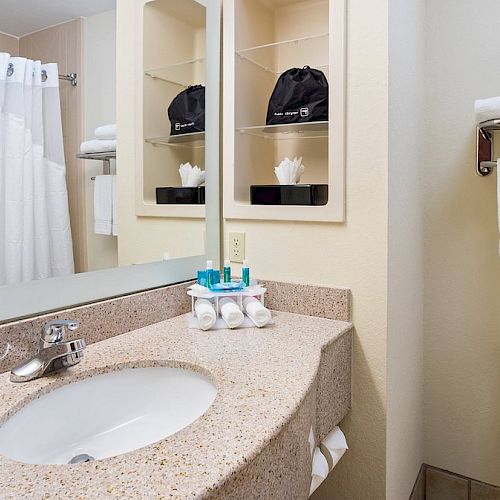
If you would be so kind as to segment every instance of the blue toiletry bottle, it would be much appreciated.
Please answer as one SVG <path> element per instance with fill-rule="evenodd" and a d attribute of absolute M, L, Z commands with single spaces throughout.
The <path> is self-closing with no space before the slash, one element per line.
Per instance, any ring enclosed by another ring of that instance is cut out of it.
<path fill-rule="evenodd" d="M 200 285 L 205 287 L 206 285 L 206 270 L 200 270 L 198 271 L 197 272 L 197 283 Z"/>
<path fill-rule="evenodd" d="M 213 262 L 209 259 L 206 264 L 206 287 L 209 288 L 213 285 Z"/>
<path fill-rule="evenodd" d="M 224 262 L 223 276 L 224 282 L 225 283 L 230 283 L 231 281 L 231 272 L 230 261 L 226 259 Z"/>
<path fill-rule="evenodd" d="M 250 272 L 248 264 L 248 260 L 244 259 L 246 260 L 243 260 L 242 271 L 242 279 L 246 286 L 250 286 Z"/>

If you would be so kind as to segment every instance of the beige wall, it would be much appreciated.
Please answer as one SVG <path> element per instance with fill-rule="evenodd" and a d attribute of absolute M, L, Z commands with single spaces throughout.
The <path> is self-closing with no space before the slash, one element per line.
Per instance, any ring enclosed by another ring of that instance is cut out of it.
<path fill-rule="evenodd" d="M 387 1 L 367 2 L 363 0 L 350 0 L 348 12 L 347 99 L 347 220 L 345 224 L 242 221 L 225 221 L 225 238 L 229 230 L 242 230 L 246 232 L 246 251 L 254 276 L 298 282 L 345 286 L 352 289 L 354 303 L 353 320 L 356 328 L 353 365 L 353 409 L 341 425 L 347 436 L 350 449 L 315 495 L 315 499 L 367 500 L 385 498 L 385 450 L 386 430 L 385 415 L 386 381 L 387 283 L 387 221 L 388 103 L 387 99 L 388 29 Z"/>
<path fill-rule="evenodd" d="M 500 267 L 496 214 L 495 173 L 488 178 L 480 178 L 474 173 L 475 135 L 473 104 L 476 98 L 500 95 L 500 74 L 496 63 L 500 58 L 500 46 L 491 23 L 500 18 L 500 3 L 495 0 L 475 1 L 427 0 L 426 63 L 427 90 L 425 155 L 420 172 L 425 190 L 425 425 L 425 459 L 428 463 L 488 482 L 500 484 Z"/>
<path fill-rule="evenodd" d="M 6 34 L 0 32 L 0 52 L 6 52 L 13 56 L 17 56 L 19 52 L 19 39 L 14 36 Z"/>
<path fill-rule="evenodd" d="M 84 18 L 83 23 L 84 49 L 84 77 L 81 81 L 84 89 L 84 103 L 85 139 L 93 139 L 95 127 L 116 122 L 116 11 L 113 10 Z M 118 263 L 117 237 L 105 235 L 95 235 L 94 230 L 94 216 L 93 203 L 94 183 L 90 177 L 102 174 L 102 162 L 88 159 L 84 164 L 85 172 L 87 255 L 89 271 L 116 267 Z"/>
<path fill-rule="evenodd" d="M 388 308 L 387 379 L 387 485 L 386 498 L 393 500 L 408 499 L 424 457 L 423 440 L 423 355 L 424 344 L 423 323 L 423 224 L 422 201 L 422 160 L 424 77 L 424 0 L 391 0 L 389 4 L 389 159 Z"/>
<path fill-rule="evenodd" d="M 71 86 L 69 82 L 60 81 L 60 93 L 67 182 L 75 268 L 76 272 L 85 271 L 87 264 L 86 247 L 85 208 L 83 166 L 83 161 L 75 159 L 75 155 L 78 151 L 83 136 L 82 99 L 82 83 L 76 87 Z M 20 46 L 19 55 L 44 62 L 58 62 L 60 74 L 76 73 L 82 76 L 82 19 L 76 19 L 20 38 Z"/>

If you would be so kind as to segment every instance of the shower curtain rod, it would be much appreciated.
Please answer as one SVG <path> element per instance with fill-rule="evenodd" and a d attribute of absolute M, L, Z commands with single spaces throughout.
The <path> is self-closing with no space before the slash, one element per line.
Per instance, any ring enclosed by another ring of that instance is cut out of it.
<path fill-rule="evenodd" d="M 72 73 L 65 75 L 59 74 L 58 77 L 61 80 L 69 81 L 70 82 L 72 86 L 77 86 L 77 73 Z M 11 63 L 9 63 L 7 71 L 7 76 L 11 76 L 14 72 L 14 65 Z M 47 72 L 44 68 L 41 72 L 42 82 L 45 82 L 47 79 Z"/>
<path fill-rule="evenodd" d="M 72 86 L 77 86 L 77 74 L 75 73 L 69 73 L 71 74 L 65 75 L 59 74 L 58 76 L 60 80 L 70 81 L 68 82 L 70 82 Z"/>

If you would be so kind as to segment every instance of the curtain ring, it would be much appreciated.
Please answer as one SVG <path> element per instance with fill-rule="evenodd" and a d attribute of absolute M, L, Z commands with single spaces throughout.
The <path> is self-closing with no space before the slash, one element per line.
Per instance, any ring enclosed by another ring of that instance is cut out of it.
<path fill-rule="evenodd" d="M 14 72 L 14 67 L 13 63 L 9 63 L 8 65 L 7 74 L 8 77 L 12 76 Z"/>

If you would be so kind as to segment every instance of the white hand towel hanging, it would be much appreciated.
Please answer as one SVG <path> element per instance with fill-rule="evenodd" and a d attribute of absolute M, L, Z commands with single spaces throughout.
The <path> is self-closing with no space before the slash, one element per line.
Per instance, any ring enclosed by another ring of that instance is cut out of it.
<path fill-rule="evenodd" d="M 112 235 L 117 237 L 118 233 L 118 216 L 117 193 L 117 175 L 110 175 L 112 178 Z"/>
<path fill-rule="evenodd" d="M 116 219 L 116 186 L 115 175 L 99 175 L 95 177 L 94 188 L 94 230 L 96 234 L 107 235 L 117 235 L 118 226 L 114 220 L 113 213 Z"/>

